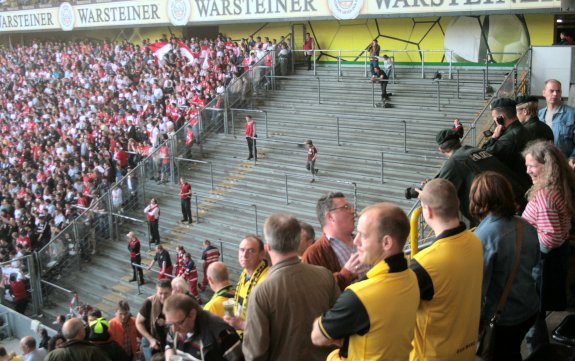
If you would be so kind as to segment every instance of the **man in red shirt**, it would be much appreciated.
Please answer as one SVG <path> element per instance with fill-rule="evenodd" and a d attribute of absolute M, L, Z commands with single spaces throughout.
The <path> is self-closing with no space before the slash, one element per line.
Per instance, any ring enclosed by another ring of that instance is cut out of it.
<path fill-rule="evenodd" d="M 200 288 L 203 292 L 205 289 L 209 282 L 208 281 L 207 270 L 210 264 L 214 263 L 219 261 L 220 257 L 220 253 L 217 247 L 211 245 L 210 241 L 206 239 L 203 243 L 204 249 L 202 253 L 203 267 L 203 279 Z"/>
<path fill-rule="evenodd" d="M 248 146 L 249 152 L 249 157 L 246 159 L 250 160 L 255 157 L 256 162 L 257 160 L 257 153 L 256 138 L 257 136 L 255 124 L 251 116 L 246 114 L 245 120 L 246 118 L 245 129 L 245 134 Z"/>
<path fill-rule="evenodd" d="M 179 193 L 181 201 L 181 209 L 183 217 L 182 222 L 187 222 L 191 225 L 193 221 L 192 219 L 191 204 L 191 194 L 192 196 L 191 185 L 182 178 L 181 176 L 179 185 L 180 187 L 180 193 Z"/>
<path fill-rule="evenodd" d="M 311 38 L 310 33 L 306 33 L 306 36 L 304 42 L 303 48 L 305 57 L 307 62 L 308 68 L 307 70 L 311 70 L 312 66 L 312 62 L 311 60 L 315 46 L 313 38 Z"/>

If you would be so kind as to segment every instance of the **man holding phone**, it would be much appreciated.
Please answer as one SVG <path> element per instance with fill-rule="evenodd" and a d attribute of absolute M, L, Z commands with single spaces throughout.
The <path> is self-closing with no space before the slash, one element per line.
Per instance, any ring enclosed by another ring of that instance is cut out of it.
<path fill-rule="evenodd" d="M 491 114 L 496 126 L 492 134 L 483 133 L 491 138 L 483 145 L 482 149 L 491 153 L 514 172 L 522 181 L 524 180 L 529 184 L 530 182 L 521 153 L 528 141 L 528 134 L 526 130 L 518 119 L 516 112 L 516 103 L 513 99 L 507 98 L 498 98 L 492 102 L 491 109 Z"/>

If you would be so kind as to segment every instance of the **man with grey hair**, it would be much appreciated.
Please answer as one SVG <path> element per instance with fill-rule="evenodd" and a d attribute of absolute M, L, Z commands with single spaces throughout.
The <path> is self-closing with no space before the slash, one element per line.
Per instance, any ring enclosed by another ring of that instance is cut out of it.
<path fill-rule="evenodd" d="M 297 219 L 287 214 L 273 214 L 266 220 L 264 227 L 265 247 L 273 264 L 265 280 L 254 289 L 248 305 L 246 327 L 244 331 L 243 352 L 247 360 L 271 360 L 275 361 L 310 360 L 325 360 L 331 350 L 314 346 L 311 342 L 310 335 L 313 321 L 316 316 L 332 306 L 339 295 L 339 288 L 330 271 L 322 267 L 300 263 L 297 253 L 300 242 L 301 227 Z"/>
<path fill-rule="evenodd" d="M 72 318 L 64 323 L 62 330 L 63 336 L 66 338 L 67 342 L 63 344 L 61 348 L 57 348 L 49 353 L 46 357 L 44 361 L 112 361 L 106 354 L 106 353 L 91 343 L 85 340 L 86 333 L 84 324 L 82 322 L 79 318 Z"/>
<path fill-rule="evenodd" d="M 43 349 L 38 349 L 37 347 L 35 338 L 31 336 L 24 336 L 20 341 L 19 345 L 22 351 L 22 357 L 24 361 L 43 361 L 46 354 L 46 350 L 42 348 Z"/>
<path fill-rule="evenodd" d="M 356 278 L 359 273 L 359 262 L 357 253 L 354 252 L 353 239 L 353 233 L 355 225 L 355 209 L 353 205 L 347 201 L 343 193 L 339 192 L 329 192 L 318 200 L 316 207 L 316 211 L 318 219 L 323 231 L 322 236 L 312 245 L 307 249 L 302 258 L 302 262 L 322 266 L 330 270 L 335 278 L 341 290 L 344 290 Z"/>
<path fill-rule="evenodd" d="M 562 103 L 562 95 L 561 82 L 555 79 L 549 79 L 544 83 L 543 96 L 545 97 L 547 106 L 539 111 L 539 118 L 552 128 L 554 136 L 554 143 L 566 156 L 569 160 L 571 167 L 575 167 L 575 108 L 569 106 Z"/>

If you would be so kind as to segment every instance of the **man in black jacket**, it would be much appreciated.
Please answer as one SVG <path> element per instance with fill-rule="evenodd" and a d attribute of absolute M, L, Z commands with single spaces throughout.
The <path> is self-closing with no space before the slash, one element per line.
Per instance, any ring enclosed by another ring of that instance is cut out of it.
<path fill-rule="evenodd" d="M 509 98 L 500 98 L 493 101 L 491 108 L 491 114 L 496 126 L 490 139 L 483 145 L 482 149 L 492 154 L 515 173 L 515 176 L 523 182 L 531 182 L 526 172 L 525 162 L 521 153 L 529 139 L 527 131 L 518 119 L 516 112 L 516 102 Z"/>
<path fill-rule="evenodd" d="M 543 140 L 553 141 L 554 139 L 553 132 L 549 125 L 541 121 L 538 117 L 538 99 L 533 96 L 519 96 L 516 100 L 516 109 L 517 117 L 521 123 L 522 123 L 528 134 L 528 141 Z"/>

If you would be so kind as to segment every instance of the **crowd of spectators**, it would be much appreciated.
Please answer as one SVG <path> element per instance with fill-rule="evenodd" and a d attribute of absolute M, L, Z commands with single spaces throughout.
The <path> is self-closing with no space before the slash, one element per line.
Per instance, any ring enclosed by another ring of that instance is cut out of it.
<path fill-rule="evenodd" d="M 144 157 L 153 152 L 161 143 L 181 127 L 188 124 L 186 142 L 189 147 L 194 141 L 193 130 L 199 109 L 214 99 L 218 99 L 228 84 L 271 50 L 288 47 L 285 39 L 251 38 L 236 42 L 220 34 L 214 39 L 193 38 L 184 40 L 164 37 L 155 43 L 171 43 L 172 49 L 160 59 L 156 58 L 149 39 L 138 45 L 125 41 L 34 42 L 0 49 L 0 88 L 4 93 L 0 105 L 0 262 L 5 262 L 43 247 L 88 207 L 99 211 L 85 213 L 84 222 L 88 229 L 94 229 L 105 206 L 97 200 Z M 194 57 L 192 62 L 179 49 L 186 46 Z M 114 202 L 115 211 L 121 210 L 121 203 Z"/>

